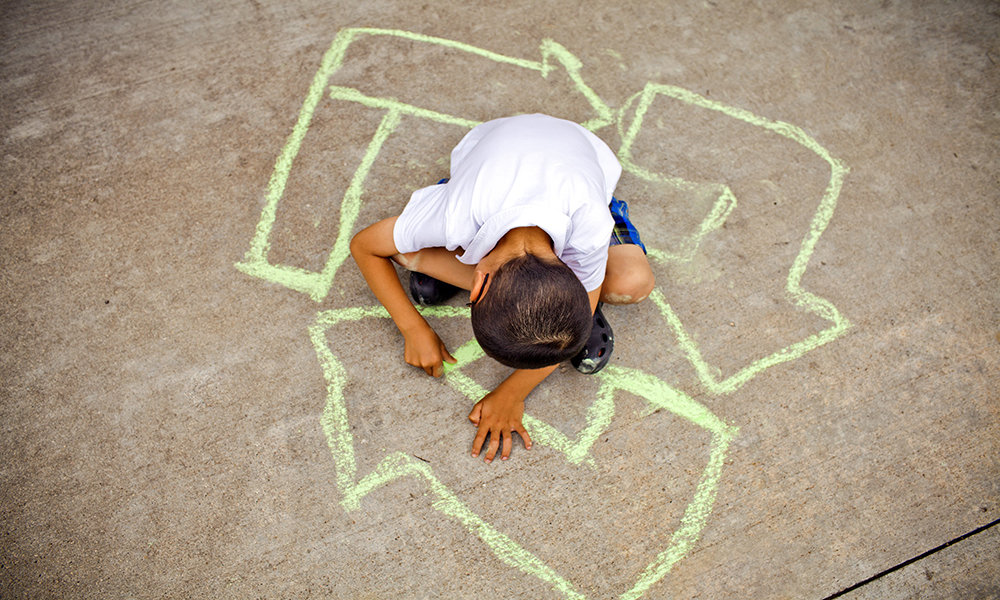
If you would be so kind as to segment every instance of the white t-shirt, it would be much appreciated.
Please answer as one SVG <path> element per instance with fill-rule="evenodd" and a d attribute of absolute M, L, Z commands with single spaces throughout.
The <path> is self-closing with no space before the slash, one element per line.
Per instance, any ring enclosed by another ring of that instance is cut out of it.
<path fill-rule="evenodd" d="M 402 253 L 433 247 L 465 250 L 457 259 L 466 264 L 477 264 L 507 232 L 516 227 L 536 226 L 544 230 L 552 239 L 556 255 L 573 270 L 588 291 L 596 289 L 603 283 L 610 237 L 614 224 L 608 208 L 622 169 L 611 149 L 595 135 L 576 123 L 539 114 L 496 119 L 473 128 L 452 151 L 450 182 L 416 190 L 396 222 L 393 233 L 395 246 Z"/>

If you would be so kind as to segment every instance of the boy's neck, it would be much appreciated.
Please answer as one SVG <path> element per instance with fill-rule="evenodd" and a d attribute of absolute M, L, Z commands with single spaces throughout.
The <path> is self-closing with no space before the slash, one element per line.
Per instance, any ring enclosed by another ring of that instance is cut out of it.
<path fill-rule="evenodd" d="M 536 226 L 512 228 L 499 240 L 490 254 L 498 254 L 513 258 L 527 254 L 531 254 L 540 258 L 556 257 L 551 239 L 545 231 Z"/>

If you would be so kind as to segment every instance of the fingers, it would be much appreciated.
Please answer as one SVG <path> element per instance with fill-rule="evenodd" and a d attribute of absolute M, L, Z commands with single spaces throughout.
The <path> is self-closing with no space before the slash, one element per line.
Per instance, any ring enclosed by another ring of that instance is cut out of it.
<path fill-rule="evenodd" d="M 512 447 L 512 438 L 510 429 L 503 432 L 502 441 L 501 460 L 508 460 L 509 458 Z"/>
<path fill-rule="evenodd" d="M 444 341 L 439 344 L 441 351 L 441 357 L 452 364 L 458 363 L 458 359 L 451 355 L 451 352 L 448 352 L 448 348 L 444 346 Z"/>
<path fill-rule="evenodd" d="M 530 449 L 532 446 L 532 442 L 529 435 L 527 431 L 523 426 L 524 425 L 520 425 L 514 428 L 514 429 L 521 437 L 524 443 L 525 449 Z"/>
<path fill-rule="evenodd" d="M 500 440 L 502 436 L 499 428 L 491 428 L 488 426 L 484 425 L 479 427 L 478 431 L 473 443 L 472 452 L 472 457 L 477 458 L 486 441 L 487 435 L 489 435 L 489 442 L 486 446 L 486 452 L 484 459 L 486 463 L 492 462 L 500 445 Z M 506 449 L 506 456 L 509 456 L 509 446 Z"/>
<path fill-rule="evenodd" d="M 410 365 L 421 369 L 428 375 L 435 376 L 435 371 L 443 372 L 443 365 L 439 359 L 436 364 L 430 360 L 424 360 L 419 357 L 406 354 L 404 357 L 405 362 Z"/>
<path fill-rule="evenodd" d="M 440 358 L 436 358 L 436 362 L 428 368 L 425 366 L 425 371 L 430 375 L 434 377 L 440 377 L 444 374 L 443 364 L 444 360 L 451 364 L 456 364 L 457 360 L 449 352 L 442 341 L 439 345 Z"/>
<path fill-rule="evenodd" d="M 404 358 L 406 363 L 424 370 L 427 375 L 440 378 L 444 373 L 443 361 L 453 364 L 457 364 L 457 359 L 451 355 L 444 344 L 433 330 L 428 327 L 426 331 L 404 334 L 405 339 Z"/>
<path fill-rule="evenodd" d="M 473 442 L 472 451 L 472 457 L 478 457 L 480 451 L 485 441 L 487 435 L 490 429 L 486 427 L 480 427 L 477 432 L 477 434 Z"/>
<path fill-rule="evenodd" d="M 486 446 L 486 452 L 484 458 L 486 463 L 492 463 L 499 449 L 501 460 L 508 460 L 513 447 L 513 440 L 512 431 L 516 431 L 521 435 L 527 449 L 531 448 L 530 438 L 523 427 L 513 430 L 492 429 L 481 426 L 473 443 L 472 456 L 477 458 L 486 441 L 487 435 L 489 436 L 489 442 Z"/>
<path fill-rule="evenodd" d="M 520 435 L 526 449 L 530 449 L 532 445 L 531 437 L 520 421 L 505 422 L 483 408 L 484 401 L 480 401 L 473 408 L 467 417 L 477 428 L 477 433 L 473 442 L 471 454 L 475 459 L 480 453 L 485 451 L 484 462 L 491 463 L 499 455 L 501 460 L 508 460 L 512 451 L 514 439 L 513 435 L 514 431 Z"/>
<path fill-rule="evenodd" d="M 412 366 L 422 369 L 428 376 L 439 377 L 443 375 L 443 363 L 439 358 L 436 362 L 428 361 L 424 361 L 416 359 L 409 359 L 405 361 Z"/>
<path fill-rule="evenodd" d="M 441 363 L 435 364 L 425 364 L 427 365 L 420 364 L 412 365 L 418 367 L 425 371 L 427 375 L 435 377 L 439 377 L 443 371 L 443 367 Z"/>
<path fill-rule="evenodd" d="M 433 365 L 432 371 L 430 374 L 435 377 L 439 377 L 443 375 L 444 371 L 443 368 L 443 362 L 445 361 L 451 364 L 457 364 L 457 359 L 452 356 L 442 342 L 440 346 L 441 359 L 438 360 L 436 364 Z"/>
<path fill-rule="evenodd" d="M 499 431 L 495 430 L 491 430 L 490 438 L 485 458 L 485 463 L 491 463 L 493 460 L 500 445 L 500 441 L 502 437 Z"/>

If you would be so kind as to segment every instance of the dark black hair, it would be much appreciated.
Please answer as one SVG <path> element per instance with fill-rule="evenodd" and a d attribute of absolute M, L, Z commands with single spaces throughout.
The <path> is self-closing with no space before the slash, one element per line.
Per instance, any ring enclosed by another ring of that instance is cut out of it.
<path fill-rule="evenodd" d="M 582 348 L 590 334 L 593 322 L 588 295 L 579 279 L 563 262 L 557 259 L 546 260 L 529 253 L 515 258 L 503 264 L 492 274 L 487 292 L 473 305 L 471 313 L 472 326 L 478 342 L 488 356 L 510 367 L 524 369 L 535 369 L 560 363 L 576 355 Z"/>

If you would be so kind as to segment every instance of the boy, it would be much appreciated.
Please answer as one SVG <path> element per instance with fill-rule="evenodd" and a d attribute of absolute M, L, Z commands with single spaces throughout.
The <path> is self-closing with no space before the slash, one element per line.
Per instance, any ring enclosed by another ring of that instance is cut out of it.
<path fill-rule="evenodd" d="M 419 301 L 441 302 L 458 288 L 470 290 L 473 331 L 486 354 L 517 370 L 474 406 L 468 418 L 478 427 L 471 454 L 478 457 L 489 433 L 485 462 L 491 462 L 500 448 L 502 461 L 509 458 L 513 432 L 519 433 L 527 449 L 532 443 L 522 424 L 525 397 L 567 358 L 582 372 L 594 373 L 606 364 L 612 347 L 612 335 L 598 303 L 625 304 L 642 301 L 654 287 L 653 275 L 636 231 L 627 220 L 627 206 L 612 196 L 622 170 L 612 151 L 599 138 L 576 123 L 537 114 L 496 119 L 473 128 L 452 151 L 450 180 L 415 191 L 402 213 L 369 226 L 353 237 L 350 250 L 372 291 L 387 310 L 405 339 L 404 360 L 435 377 L 442 376 L 444 361 L 455 362 L 442 341 L 409 301 L 391 261 L 411 271 L 411 294 Z"/>

